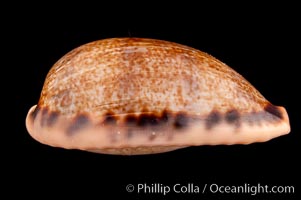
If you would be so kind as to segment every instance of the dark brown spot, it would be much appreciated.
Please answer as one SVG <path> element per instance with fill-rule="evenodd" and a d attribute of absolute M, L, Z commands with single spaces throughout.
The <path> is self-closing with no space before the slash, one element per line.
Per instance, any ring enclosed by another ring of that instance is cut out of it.
<path fill-rule="evenodd" d="M 160 125 L 161 121 L 161 118 L 154 115 L 151 115 L 149 118 L 149 125 L 152 126 L 156 126 Z"/>
<path fill-rule="evenodd" d="M 48 115 L 47 120 L 46 122 L 47 126 L 51 126 L 57 121 L 59 114 L 58 112 L 52 112 Z"/>
<path fill-rule="evenodd" d="M 282 113 L 279 108 L 271 104 L 267 104 L 264 109 L 265 109 L 265 111 L 275 116 L 280 119 L 283 119 L 283 117 Z"/>
<path fill-rule="evenodd" d="M 169 119 L 169 113 L 167 111 L 163 111 L 160 117 L 160 119 L 163 123 L 167 123 Z"/>
<path fill-rule="evenodd" d="M 221 121 L 221 117 L 220 113 L 216 111 L 212 111 L 208 116 L 206 119 L 206 128 L 209 129 L 210 129 L 216 125 Z"/>
<path fill-rule="evenodd" d="M 104 124 L 109 125 L 115 125 L 117 121 L 116 117 L 112 114 L 108 113 L 108 115 L 107 113 L 103 122 Z"/>
<path fill-rule="evenodd" d="M 169 113 L 164 111 L 161 115 L 156 114 L 152 114 L 148 115 L 144 121 L 147 121 L 147 124 L 154 127 L 162 125 L 167 124 L 170 117 L 170 114 Z"/>
<path fill-rule="evenodd" d="M 137 125 L 140 126 L 155 125 L 159 124 L 158 123 L 158 119 L 157 121 L 156 116 L 147 114 L 141 114 L 138 118 L 138 120 Z"/>
<path fill-rule="evenodd" d="M 40 107 L 38 106 L 36 106 L 36 107 L 32 113 L 30 114 L 32 119 L 33 122 L 40 111 Z"/>
<path fill-rule="evenodd" d="M 225 119 L 227 123 L 232 124 L 236 124 L 238 127 L 239 123 L 239 120 L 240 116 L 237 110 L 232 110 L 228 111 L 225 115 Z"/>
<path fill-rule="evenodd" d="M 125 117 L 124 123 L 128 126 L 137 126 L 141 127 L 150 126 L 154 128 L 155 129 L 159 126 L 167 123 L 169 119 L 169 115 L 168 112 L 162 112 L 161 115 L 152 113 L 143 113 L 137 116 L 137 115 L 130 114 Z"/>
<path fill-rule="evenodd" d="M 46 124 L 47 126 L 48 113 L 48 109 L 47 108 L 43 108 L 41 112 L 41 127 L 45 126 Z"/>
<path fill-rule="evenodd" d="M 125 121 L 126 125 L 131 126 L 136 125 L 137 121 L 137 117 L 134 115 L 128 115 L 125 117 Z"/>
<path fill-rule="evenodd" d="M 68 135 L 71 135 L 80 130 L 84 128 L 88 125 L 89 125 L 90 121 L 88 117 L 86 115 L 82 114 L 79 115 L 75 118 L 67 129 L 66 131 Z"/>
<path fill-rule="evenodd" d="M 188 120 L 187 116 L 183 113 L 179 113 L 175 116 L 174 127 L 177 129 L 181 129 L 187 127 L 188 123 Z"/>

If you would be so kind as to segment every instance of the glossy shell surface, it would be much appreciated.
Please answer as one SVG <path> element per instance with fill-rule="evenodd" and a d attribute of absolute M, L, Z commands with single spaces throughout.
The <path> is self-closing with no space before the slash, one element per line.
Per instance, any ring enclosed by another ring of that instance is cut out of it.
<path fill-rule="evenodd" d="M 113 154 L 145 154 L 165 152 L 189 146 L 227 144 L 246 144 L 266 141 L 289 132 L 290 128 L 288 117 L 284 108 L 275 106 L 270 103 L 247 81 L 240 75 L 225 64 L 204 52 L 179 44 L 160 40 L 136 38 L 114 38 L 92 42 L 81 46 L 66 54 L 52 67 L 47 76 L 42 90 L 39 102 L 29 110 L 26 120 L 26 126 L 32 137 L 41 142 L 53 146 L 71 149 L 80 149 L 95 152 Z"/>

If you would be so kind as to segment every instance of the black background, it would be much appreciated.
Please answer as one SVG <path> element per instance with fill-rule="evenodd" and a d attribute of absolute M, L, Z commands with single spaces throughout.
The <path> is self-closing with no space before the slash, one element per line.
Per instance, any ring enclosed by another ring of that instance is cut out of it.
<path fill-rule="evenodd" d="M 14 106 L 13 127 L 9 133 L 9 139 L 5 141 L 7 162 L 9 179 L 7 186 L 17 192 L 19 188 L 28 188 L 25 193 L 31 196 L 40 196 L 36 191 L 41 191 L 45 196 L 58 197 L 64 194 L 70 197 L 85 195 L 86 199 L 111 199 L 120 194 L 123 198 L 138 199 L 145 198 L 148 194 L 127 193 L 124 187 L 128 184 L 148 183 L 146 184 L 159 183 L 168 185 L 193 183 L 197 185 L 216 183 L 222 185 L 262 184 L 275 185 L 295 185 L 295 193 L 300 193 L 299 165 L 300 155 L 300 108 L 296 100 L 300 87 L 297 70 L 299 63 L 300 33 L 297 29 L 299 21 L 294 5 L 275 4 L 266 6 L 262 5 L 237 5 L 228 10 L 221 4 L 217 10 L 217 5 L 204 6 L 197 5 L 181 6 L 176 9 L 171 6 L 164 7 L 160 4 L 132 5 L 87 5 L 76 8 L 58 5 L 27 5 L 19 5 L 13 10 L 17 17 L 6 22 L 7 27 L 4 32 L 9 43 L 7 49 L 12 78 L 9 85 L 13 87 Z M 50 147 L 34 141 L 27 132 L 25 126 L 25 119 L 28 109 L 37 102 L 47 73 L 53 64 L 67 52 L 78 46 L 92 41 L 112 37 L 143 37 L 161 39 L 184 44 L 209 53 L 227 64 L 241 74 L 250 82 L 272 103 L 286 107 L 291 121 L 291 134 L 267 142 L 249 145 L 217 146 L 208 146 L 192 147 L 163 154 L 140 156 L 112 156 Z M 225 197 L 221 194 L 208 194 L 189 194 L 173 195 L 177 198 L 193 198 L 200 199 Z M 257 195 L 256 199 L 279 197 L 283 199 L 295 198 L 297 194 L 275 194 L 273 195 Z M 225 195 L 230 197 L 245 198 L 251 195 Z M 162 199 L 162 194 L 156 194 L 155 198 Z M 137 10 L 133 6 L 138 6 Z"/>

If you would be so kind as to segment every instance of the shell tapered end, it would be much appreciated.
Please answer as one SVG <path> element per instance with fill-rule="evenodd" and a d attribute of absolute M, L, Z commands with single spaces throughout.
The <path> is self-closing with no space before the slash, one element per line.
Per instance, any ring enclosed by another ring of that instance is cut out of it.
<path fill-rule="evenodd" d="M 277 111 L 275 113 L 275 110 L 270 108 L 267 108 L 266 106 L 265 110 L 271 114 L 278 117 L 280 119 L 278 123 L 278 127 L 280 128 L 274 130 L 275 137 L 288 134 L 291 130 L 289 119 L 289 117 L 285 108 L 281 106 L 273 106 L 275 107 Z M 272 135 L 273 133 L 273 132 L 271 133 Z"/>

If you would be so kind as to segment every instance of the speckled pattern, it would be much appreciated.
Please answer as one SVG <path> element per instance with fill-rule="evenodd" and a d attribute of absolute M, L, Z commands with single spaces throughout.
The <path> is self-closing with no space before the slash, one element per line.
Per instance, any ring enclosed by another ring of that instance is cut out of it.
<path fill-rule="evenodd" d="M 272 105 L 247 81 L 240 75 L 225 64 L 204 52 L 179 44 L 160 40 L 136 38 L 114 38 L 92 42 L 81 46 L 73 50 L 61 58 L 51 69 L 46 78 L 38 105 L 31 108 L 26 119 L 26 126 L 32 137 L 45 144 L 72 149 L 81 149 L 94 152 L 114 154 L 144 154 L 165 152 L 188 146 L 226 144 L 248 144 L 254 142 L 263 142 L 288 133 L 290 129 L 288 117 L 284 108 Z"/>
<path fill-rule="evenodd" d="M 207 54 L 189 47 L 165 41 L 147 39 L 125 38 L 123 39 L 112 39 L 102 40 L 90 43 L 73 50 L 58 61 L 50 71 L 46 79 L 39 104 L 42 107 L 46 107 L 52 111 L 56 111 L 64 115 L 72 115 L 83 112 L 92 113 L 96 116 L 102 116 L 108 112 L 116 114 L 135 113 L 144 111 L 159 112 L 166 110 L 177 112 L 184 111 L 191 114 L 206 115 L 212 111 L 226 112 L 234 108 L 242 113 L 261 110 L 266 101 L 262 95 L 255 89 L 240 75 L 224 64 Z"/>

